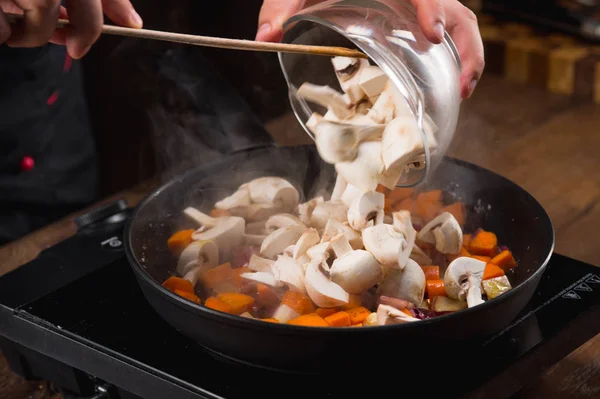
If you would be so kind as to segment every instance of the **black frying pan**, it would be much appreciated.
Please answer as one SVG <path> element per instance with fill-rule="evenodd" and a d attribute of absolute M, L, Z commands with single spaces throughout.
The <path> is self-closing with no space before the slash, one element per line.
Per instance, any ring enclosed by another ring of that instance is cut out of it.
<path fill-rule="evenodd" d="M 427 361 L 443 352 L 446 360 L 460 364 L 461 358 L 447 358 L 454 349 L 459 357 L 463 348 L 472 347 L 509 324 L 531 299 L 553 250 L 554 234 L 550 219 L 538 202 L 522 188 L 502 177 L 480 167 L 446 157 L 422 190 L 437 188 L 445 191 L 449 201 L 462 200 L 469 208 L 465 231 L 472 231 L 479 227 L 496 232 L 500 243 L 509 246 L 520 264 L 508 274 L 514 289 L 477 307 L 427 320 L 400 325 L 359 328 L 314 328 L 268 323 L 221 313 L 183 299 L 162 287 L 161 283 L 173 273 L 177 261 L 167 249 L 167 240 L 174 231 L 189 226 L 181 213 L 186 206 L 193 206 L 208 212 L 216 201 L 233 192 L 241 184 L 251 179 L 267 175 L 284 177 L 297 187 L 306 200 L 332 187 L 335 179 L 334 169 L 320 159 L 314 146 L 284 147 L 265 145 L 260 148 L 244 149 L 213 163 L 199 167 L 167 183 L 155 191 L 137 206 L 129 222 L 125 235 L 127 256 L 145 297 L 158 314 L 179 331 L 211 350 L 224 356 L 253 364 L 277 369 L 310 371 L 339 370 L 346 366 L 355 370 L 358 365 L 387 361 L 397 352 L 396 367 L 403 365 L 414 371 L 418 360 Z M 262 131 L 259 124 L 240 101 L 237 107 L 231 104 L 235 94 L 228 88 L 220 94 L 230 98 L 221 115 L 225 119 L 229 114 L 227 107 L 235 107 L 237 118 L 243 112 L 246 116 L 246 123 L 237 123 L 241 128 L 240 135 Z M 218 81 L 212 70 L 211 80 Z M 227 131 L 228 138 L 234 133 Z"/>

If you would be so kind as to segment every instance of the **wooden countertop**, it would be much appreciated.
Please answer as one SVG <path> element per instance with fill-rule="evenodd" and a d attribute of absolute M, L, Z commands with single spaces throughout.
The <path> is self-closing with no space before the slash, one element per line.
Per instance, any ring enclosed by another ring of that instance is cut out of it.
<path fill-rule="evenodd" d="M 600 225 L 600 135 L 600 106 L 508 81 L 493 75 L 486 75 L 480 83 L 473 98 L 463 104 L 458 132 L 448 154 L 485 167 L 505 176 L 528 190 L 545 208 L 550 215 L 556 230 L 556 251 L 570 257 L 600 266 L 600 247 L 596 238 L 596 226 Z M 555 365 L 542 376 L 519 393 L 515 398 L 600 398 L 600 338 L 599 334 Z M 36 257 L 40 251 L 72 235 L 75 231 L 72 216 L 30 234 L 18 241 L 0 248 L 0 276 Z M 4 359 L 0 357 L 0 396 L 10 398 L 40 397 L 42 391 L 48 392 L 43 383 L 25 383 L 8 371 Z M 294 117 L 286 117 L 268 126 L 277 141 L 289 145 L 307 143 L 307 136 L 298 127 Z M 126 198 L 130 205 L 135 205 L 154 185 L 151 181 L 110 198 Z"/>

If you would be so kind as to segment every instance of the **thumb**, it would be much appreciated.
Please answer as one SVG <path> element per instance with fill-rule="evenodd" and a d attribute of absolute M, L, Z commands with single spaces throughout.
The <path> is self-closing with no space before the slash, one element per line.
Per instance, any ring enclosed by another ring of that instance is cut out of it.
<path fill-rule="evenodd" d="M 255 40 L 260 41 L 279 42 L 281 39 L 283 31 L 282 25 L 287 19 L 303 8 L 305 4 L 305 0 L 264 0 L 263 4 L 260 11 L 258 22 L 258 29 Z"/>

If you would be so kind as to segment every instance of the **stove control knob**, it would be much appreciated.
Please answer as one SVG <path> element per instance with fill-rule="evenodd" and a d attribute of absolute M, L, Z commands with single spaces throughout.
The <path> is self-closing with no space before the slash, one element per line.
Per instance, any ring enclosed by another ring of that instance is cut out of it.
<path fill-rule="evenodd" d="M 94 209 L 87 213 L 77 217 L 74 221 L 78 229 L 81 229 L 88 226 L 101 221 L 105 220 L 118 213 L 125 211 L 127 208 L 127 204 L 125 200 L 118 200 Z"/>

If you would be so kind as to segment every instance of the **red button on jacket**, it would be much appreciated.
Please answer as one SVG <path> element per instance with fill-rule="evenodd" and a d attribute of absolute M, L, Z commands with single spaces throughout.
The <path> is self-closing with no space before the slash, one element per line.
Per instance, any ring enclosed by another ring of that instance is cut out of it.
<path fill-rule="evenodd" d="M 21 161 L 20 166 L 22 171 L 26 172 L 32 170 L 34 167 L 35 163 L 32 157 L 28 156 L 24 156 Z"/>

